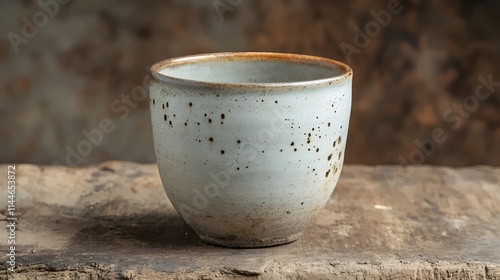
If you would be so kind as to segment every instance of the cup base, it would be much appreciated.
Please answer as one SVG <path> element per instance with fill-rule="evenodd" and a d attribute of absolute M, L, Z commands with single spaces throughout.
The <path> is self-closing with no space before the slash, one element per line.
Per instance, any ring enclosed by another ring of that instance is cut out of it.
<path fill-rule="evenodd" d="M 301 232 L 287 236 L 261 239 L 256 239 L 244 240 L 236 238 L 230 237 L 215 237 L 198 234 L 199 237 L 204 241 L 210 244 L 219 246 L 235 248 L 252 248 L 267 247 L 287 244 L 297 240 L 302 234 Z"/>

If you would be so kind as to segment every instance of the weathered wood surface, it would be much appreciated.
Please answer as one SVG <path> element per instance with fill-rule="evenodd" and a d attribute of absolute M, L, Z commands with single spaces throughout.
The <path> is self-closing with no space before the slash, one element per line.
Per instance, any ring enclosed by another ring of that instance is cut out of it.
<path fill-rule="evenodd" d="M 17 165 L 17 211 L 19 222 L 16 236 L 17 252 L 17 273 L 9 275 L 10 279 L 222 279 L 239 277 L 257 279 L 500 279 L 500 168 L 482 167 L 455 169 L 440 167 L 413 167 L 401 170 L 397 167 L 346 166 L 332 198 L 299 240 L 288 245 L 258 249 L 230 249 L 204 244 L 178 216 L 166 197 L 155 165 L 147 165 L 124 162 L 107 162 L 99 165 L 81 168 Z M 5 199 L 0 199 L 1 219 L 6 220 L 6 166 L 1 166 L 0 178 Z M 7 238 L 3 233 L 0 242 L 3 257 L 7 252 Z"/>

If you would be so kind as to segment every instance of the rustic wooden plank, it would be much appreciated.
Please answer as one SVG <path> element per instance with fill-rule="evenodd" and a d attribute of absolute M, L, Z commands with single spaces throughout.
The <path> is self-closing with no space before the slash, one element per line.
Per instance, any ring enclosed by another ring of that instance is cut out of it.
<path fill-rule="evenodd" d="M 194 232 L 180 219 L 166 197 L 155 165 L 124 162 L 107 162 L 99 165 L 81 168 L 27 165 L 17 165 L 17 206 L 18 224 L 16 234 L 16 273 L 11 275 L 12 279 L 133 279 L 221 279 L 239 277 L 262 279 L 290 278 L 297 279 L 500 279 L 500 168 L 476 167 L 458 169 L 425 166 L 404 168 L 383 166 L 345 166 L 336 190 L 326 206 L 298 241 L 287 245 L 261 249 L 228 249 L 205 244 L 197 238 Z M 0 199 L 1 219 L 6 221 L 5 165 L 3 165 L 0 180 L 5 199 Z M 0 245 L 7 250 L 7 238 L 2 234 Z"/>

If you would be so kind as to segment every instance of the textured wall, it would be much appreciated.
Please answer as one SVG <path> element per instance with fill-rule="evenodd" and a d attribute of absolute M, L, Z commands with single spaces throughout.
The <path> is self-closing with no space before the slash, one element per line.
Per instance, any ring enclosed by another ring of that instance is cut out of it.
<path fill-rule="evenodd" d="M 0 162 L 15 162 L 84 164 L 111 159 L 131 160 L 145 162 L 154 161 L 148 103 L 138 98 L 148 65 L 167 57 L 216 51 L 273 51 L 303 53 L 324 56 L 348 62 L 354 70 L 353 112 L 346 155 L 347 163 L 392 164 L 406 161 L 450 165 L 491 164 L 500 166 L 500 84 L 491 81 L 500 81 L 500 3 L 496 1 L 457 1 L 363 0 L 345 1 L 257 0 L 171 1 L 159 0 L 137 1 L 58 0 L 26 1 L 3 0 L 0 4 Z M 100 127 L 107 131 L 95 145 L 82 144 L 87 138 L 82 130 L 91 131 Z M 428 154 L 419 152 L 419 141 Z"/>

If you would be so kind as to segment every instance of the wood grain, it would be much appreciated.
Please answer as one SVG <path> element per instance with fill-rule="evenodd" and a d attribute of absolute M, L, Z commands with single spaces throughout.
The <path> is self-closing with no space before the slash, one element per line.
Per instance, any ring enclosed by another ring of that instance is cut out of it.
<path fill-rule="evenodd" d="M 17 165 L 17 212 L 19 225 L 17 231 L 17 273 L 10 275 L 11 279 L 230 279 L 238 277 L 259 279 L 500 279 L 500 168 L 476 167 L 458 169 L 424 166 L 403 168 L 394 166 L 345 166 L 337 188 L 328 203 L 298 241 L 287 245 L 260 249 L 228 249 L 205 244 L 195 234 L 178 216 L 166 197 L 155 165 L 115 161 L 87 167 L 69 167 Z M 6 220 L 6 188 L 2 187 L 5 198 L 0 200 L 1 220 Z M 6 238 L 3 233 L 0 242 L 1 248 L 7 248 Z M 1 183 L 6 181 L 5 172 L 1 172 Z M 5 272 L 4 262 L 0 269 Z M 5 164 L 0 170 L 6 170 Z"/>

